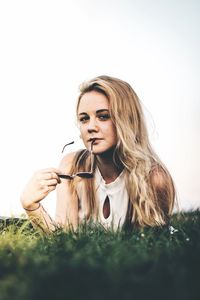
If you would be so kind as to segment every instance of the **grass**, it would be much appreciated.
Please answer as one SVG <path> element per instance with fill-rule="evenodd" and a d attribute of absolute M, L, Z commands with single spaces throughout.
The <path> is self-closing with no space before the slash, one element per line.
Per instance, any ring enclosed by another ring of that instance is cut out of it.
<path fill-rule="evenodd" d="M 180 300 L 200 298 L 200 211 L 196 211 L 179 215 L 174 215 L 171 221 L 170 227 L 156 228 L 147 228 L 130 232 L 105 232 L 102 227 L 91 224 L 87 227 L 83 225 L 77 233 L 59 231 L 47 236 L 41 234 L 32 228 L 27 221 L 15 219 L 2 220 L 0 226 L 0 300 L 17 299 L 21 300 L 60 299 L 90 299 L 94 300 L 111 299 L 163 299 L 173 299 Z"/>

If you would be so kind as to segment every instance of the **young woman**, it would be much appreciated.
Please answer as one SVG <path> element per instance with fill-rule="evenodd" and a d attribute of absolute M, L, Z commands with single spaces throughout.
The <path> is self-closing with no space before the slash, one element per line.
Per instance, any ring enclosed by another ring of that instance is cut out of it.
<path fill-rule="evenodd" d="M 100 76 L 82 84 L 80 88 L 80 94 L 77 104 L 77 116 L 81 137 L 86 149 L 68 154 L 63 158 L 58 169 L 51 168 L 38 171 L 33 176 L 25 188 L 21 196 L 21 202 L 31 220 L 46 232 L 52 231 L 58 226 L 66 229 L 71 228 L 76 230 L 82 222 L 92 220 L 100 223 L 106 228 L 120 229 L 126 226 L 161 226 L 167 223 L 172 212 L 174 204 L 175 192 L 173 181 L 167 169 L 152 149 L 149 140 L 143 113 L 140 102 L 137 95 L 129 84 L 119 79 L 107 76 Z M 40 203 L 50 192 L 57 188 L 57 201 L 55 221 L 51 219 Z"/>

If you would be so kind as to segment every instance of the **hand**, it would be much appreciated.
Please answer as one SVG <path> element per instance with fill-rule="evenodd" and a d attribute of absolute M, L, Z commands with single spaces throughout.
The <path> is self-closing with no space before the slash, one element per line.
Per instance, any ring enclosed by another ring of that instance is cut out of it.
<path fill-rule="evenodd" d="M 53 168 L 50 168 L 46 169 L 40 170 L 35 173 L 27 184 L 24 190 L 21 195 L 21 202 L 24 208 L 31 209 L 38 207 L 34 204 L 36 204 L 46 197 L 51 191 L 55 190 L 57 184 L 61 183 L 61 181 L 58 175 L 60 172 L 60 170 Z"/>

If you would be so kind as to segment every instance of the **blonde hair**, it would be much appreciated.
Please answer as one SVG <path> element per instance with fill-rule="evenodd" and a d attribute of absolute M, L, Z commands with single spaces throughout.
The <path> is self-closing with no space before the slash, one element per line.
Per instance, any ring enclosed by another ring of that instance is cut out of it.
<path fill-rule="evenodd" d="M 136 93 L 128 83 L 119 79 L 107 76 L 100 76 L 85 82 L 80 87 L 80 93 L 77 104 L 77 112 L 82 96 L 86 93 L 92 91 L 96 91 L 105 95 L 108 100 L 111 119 L 116 128 L 118 142 L 115 149 L 113 157 L 115 163 L 117 158 L 124 167 L 125 173 L 126 186 L 131 204 L 129 210 L 130 222 L 139 226 L 148 226 L 163 225 L 167 223 L 173 209 L 175 197 L 175 188 L 170 173 L 153 150 L 150 144 L 144 116 L 140 101 Z M 87 200 L 88 210 L 88 218 L 97 216 L 98 207 L 95 198 L 93 179 L 80 179 L 76 178 L 71 184 L 72 192 L 75 194 L 76 186 L 80 180 L 84 183 L 85 190 L 89 191 Z M 76 156 L 71 170 L 74 174 L 77 170 L 83 170 L 88 163 L 88 153 L 78 152 Z"/>

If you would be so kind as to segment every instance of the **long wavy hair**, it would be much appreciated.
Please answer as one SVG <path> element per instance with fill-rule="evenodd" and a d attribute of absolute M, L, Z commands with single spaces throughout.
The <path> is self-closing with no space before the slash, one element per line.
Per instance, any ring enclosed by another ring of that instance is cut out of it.
<path fill-rule="evenodd" d="M 136 93 L 128 83 L 119 79 L 107 76 L 100 76 L 85 82 L 80 87 L 80 93 L 77 103 L 77 113 L 82 96 L 86 93 L 92 91 L 96 91 L 106 96 L 108 100 L 111 119 L 116 128 L 117 136 L 118 141 L 113 154 L 113 160 L 115 163 L 120 162 L 124 167 L 126 187 L 128 192 L 130 204 L 128 214 L 130 223 L 140 226 L 160 226 L 167 223 L 173 209 L 175 198 L 175 189 L 173 181 L 169 172 L 152 148 L 149 141 L 147 129 L 141 103 Z M 85 204 L 87 208 L 87 218 L 97 218 L 98 212 L 98 205 L 95 197 L 94 184 L 94 179 L 81 179 L 77 177 L 70 182 L 72 192 L 75 196 L 76 192 L 77 184 L 82 183 L 87 193 L 87 203 Z M 89 163 L 89 151 L 81 150 L 75 155 L 71 170 L 72 173 L 90 168 Z M 159 186 L 154 184 L 154 174 L 162 175 L 164 185 Z"/>

